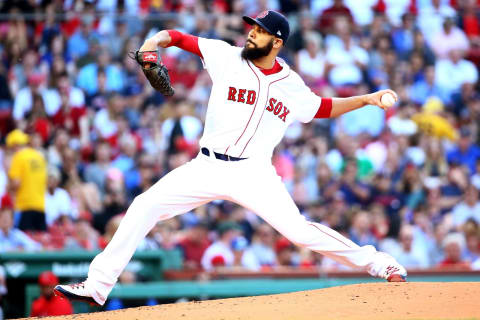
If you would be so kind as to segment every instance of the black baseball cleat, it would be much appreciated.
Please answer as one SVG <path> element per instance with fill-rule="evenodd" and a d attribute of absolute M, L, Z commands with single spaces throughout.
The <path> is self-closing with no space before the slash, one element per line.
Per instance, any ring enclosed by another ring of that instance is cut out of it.
<path fill-rule="evenodd" d="M 85 302 L 93 306 L 101 306 L 101 304 L 97 303 L 85 287 L 84 281 L 76 284 L 66 285 L 59 285 L 55 286 L 54 291 L 55 294 L 65 299 Z"/>

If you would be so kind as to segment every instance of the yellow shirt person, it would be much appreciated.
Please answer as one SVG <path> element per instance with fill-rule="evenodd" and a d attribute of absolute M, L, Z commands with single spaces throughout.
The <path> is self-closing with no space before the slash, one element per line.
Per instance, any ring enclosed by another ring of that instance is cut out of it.
<path fill-rule="evenodd" d="M 447 119 L 439 114 L 444 110 L 444 106 L 442 102 L 437 98 L 433 97 L 428 99 L 422 107 L 422 112 L 414 115 L 410 118 L 418 125 L 419 129 L 428 135 L 437 137 L 442 139 L 446 138 L 452 141 L 458 140 L 458 135 L 457 131 Z"/>
<path fill-rule="evenodd" d="M 45 217 L 45 196 L 47 188 L 47 164 L 43 155 L 38 151 L 26 145 L 28 142 L 28 135 L 19 130 L 14 130 L 6 137 L 7 147 L 16 150 L 13 156 L 8 174 L 12 188 L 15 195 L 15 209 L 21 212 L 21 216 L 19 228 L 22 230 L 46 230 Z"/>

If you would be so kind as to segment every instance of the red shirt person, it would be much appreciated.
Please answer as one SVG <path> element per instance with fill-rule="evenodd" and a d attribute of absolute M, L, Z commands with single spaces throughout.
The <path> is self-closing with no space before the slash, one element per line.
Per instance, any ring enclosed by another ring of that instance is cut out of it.
<path fill-rule="evenodd" d="M 89 122 L 88 124 L 87 110 L 85 104 L 85 98 L 83 92 L 78 88 L 72 86 L 67 73 L 65 72 L 59 74 L 57 80 L 57 90 L 58 94 L 54 102 L 58 104 L 58 108 L 55 113 L 50 117 L 54 126 L 66 129 L 71 136 L 79 139 L 83 146 L 84 145 L 88 144 Z"/>
<path fill-rule="evenodd" d="M 41 292 L 41 296 L 32 303 L 31 313 L 30 316 L 35 316 L 39 317 L 46 316 L 51 316 L 68 315 L 73 313 L 73 309 L 71 304 L 69 300 L 60 297 L 53 294 L 53 289 L 58 283 L 58 278 L 50 271 L 45 271 L 40 274 L 38 281 L 40 288 Z"/>
<path fill-rule="evenodd" d="M 208 239 L 208 229 L 206 225 L 202 223 L 198 223 L 192 227 L 188 232 L 186 237 L 179 243 L 179 247 L 182 249 L 184 257 L 184 262 L 185 268 L 192 269 L 201 269 L 201 260 L 204 253 L 211 243 Z"/>

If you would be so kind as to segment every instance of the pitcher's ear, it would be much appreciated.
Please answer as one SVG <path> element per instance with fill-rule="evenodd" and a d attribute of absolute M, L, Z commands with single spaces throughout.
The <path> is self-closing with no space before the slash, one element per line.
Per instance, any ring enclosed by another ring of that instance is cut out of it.
<path fill-rule="evenodd" d="M 281 48 L 283 45 L 283 40 L 279 38 L 275 37 L 274 43 L 274 47 L 277 48 Z"/>

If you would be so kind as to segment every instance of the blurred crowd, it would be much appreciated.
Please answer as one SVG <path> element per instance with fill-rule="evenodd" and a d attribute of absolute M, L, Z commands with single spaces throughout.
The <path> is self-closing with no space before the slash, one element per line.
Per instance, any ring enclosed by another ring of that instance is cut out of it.
<path fill-rule="evenodd" d="M 243 46 L 248 28 L 241 19 L 243 14 L 254 16 L 266 9 L 280 10 L 288 17 L 293 32 L 281 55 L 319 96 L 346 97 L 391 87 L 399 96 L 398 103 L 386 112 L 372 105 L 334 119 L 315 120 L 307 125 L 293 124 L 274 153 L 272 161 L 302 213 L 310 219 L 329 226 L 361 245 L 372 245 L 391 254 L 408 269 L 453 267 L 480 269 L 480 129 L 480 95 L 477 70 L 480 63 L 480 0 L 301 0 L 105 1 L 26 1 L 2 1 L 0 28 L 0 252 L 54 250 L 103 250 L 115 232 L 129 203 L 165 174 L 196 156 L 212 82 L 196 56 L 174 47 L 161 50 L 162 60 L 169 70 L 177 94 L 167 100 L 151 88 L 137 64 L 126 54 L 139 48 L 145 38 L 162 29 L 175 29 L 201 37 L 222 39 L 234 45 Z M 185 268 L 210 270 L 221 267 L 236 267 L 265 271 L 278 266 L 320 267 L 326 270 L 347 269 L 333 261 L 295 246 L 251 212 L 230 202 L 216 201 L 155 226 L 137 250 L 182 249 Z"/>

